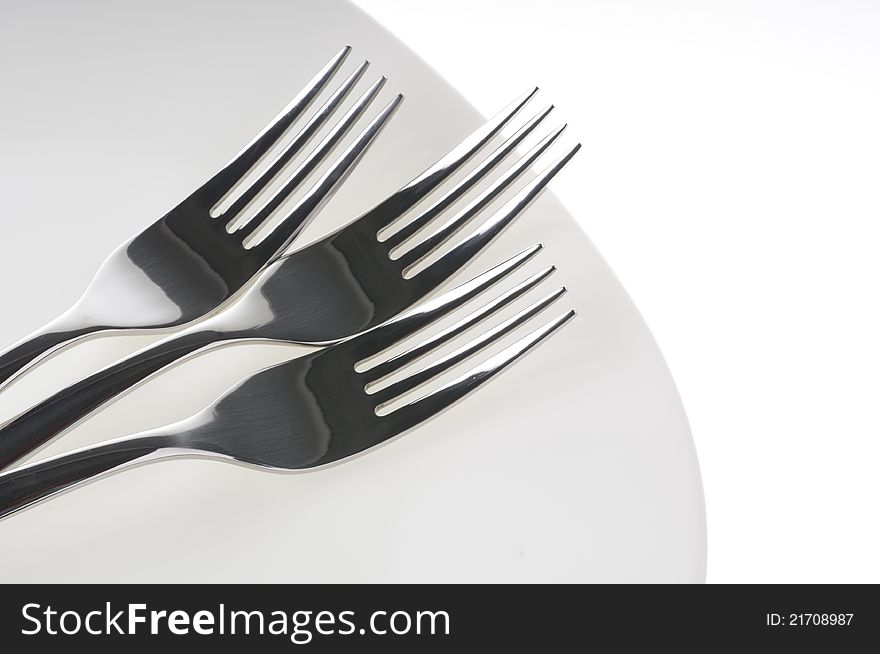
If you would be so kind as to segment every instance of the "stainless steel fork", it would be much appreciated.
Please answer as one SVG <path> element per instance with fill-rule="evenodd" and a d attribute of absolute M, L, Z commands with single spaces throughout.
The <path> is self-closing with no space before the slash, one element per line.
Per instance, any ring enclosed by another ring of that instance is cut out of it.
<path fill-rule="evenodd" d="M 414 180 L 354 222 L 327 237 L 273 262 L 217 313 L 154 346 L 125 359 L 60 392 L 8 422 L 0 431 L 0 467 L 5 467 L 51 439 L 105 403 L 164 368 L 205 348 L 230 341 L 269 339 L 321 346 L 358 334 L 397 315 L 426 296 L 465 265 L 532 203 L 557 172 L 574 156 L 580 146 L 573 146 L 536 176 L 468 236 L 444 253 L 444 243 L 481 214 L 547 151 L 562 132 L 564 125 L 548 134 L 459 211 L 428 235 L 424 233 L 440 216 L 510 155 L 550 112 L 552 106 L 537 113 L 469 173 L 404 225 L 401 219 L 498 132 L 533 95 L 535 90 L 522 96 Z M 517 261 L 524 262 L 534 251 L 523 254 Z"/>
<path fill-rule="evenodd" d="M 0 475 L 0 519 L 86 481 L 140 464 L 171 457 L 198 455 L 278 470 L 303 470 L 335 463 L 374 447 L 425 422 L 481 386 L 541 342 L 574 316 L 574 311 L 565 312 L 452 381 L 397 409 L 390 405 L 474 355 L 540 313 L 564 293 L 565 287 L 530 305 L 459 348 L 413 373 L 408 367 L 537 286 L 553 269 L 540 271 L 450 327 L 397 355 L 360 372 L 358 367 L 474 297 L 474 289 L 484 289 L 507 275 L 516 266 L 509 261 L 427 304 L 349 340 L 259 372 L 196 415 L 176 424 L 78 451 Z M 379 388 L 383 381 L 402 370 L 405 376 Z"/>
<path fill-rule="evenodd" d="M 211 211 L 238 186 L 298 120 L 335 75 L 352 48 L 348 47 L 339 52 L 256 138 L 214 176 L 171 211 L 109 256 L 78 303 L 58 318 L 0 354 L 0 386 L 65 345 L 99 331 L 170 327 L 185 324 L 212 311 L 250 280 L 265 264 L 280 254 L 340 184 L 388 120 L 403 96 L 396 97 L 368 126 L 267 237 L 253 247 L 245 247 L 244 239 L 261 226 L 295 189 L 301 187 L 324 158 L 330 154 L 374 100 L 385 82 L 383 77 L 370 87 L 243 226 L 233 232 L 228 228 L 246 218 L 243 213 L 298 154 L 302 152 L 339 108 L 366 71 L 367 61 L 349 75 L 265 169 L 217 218 Z"/>

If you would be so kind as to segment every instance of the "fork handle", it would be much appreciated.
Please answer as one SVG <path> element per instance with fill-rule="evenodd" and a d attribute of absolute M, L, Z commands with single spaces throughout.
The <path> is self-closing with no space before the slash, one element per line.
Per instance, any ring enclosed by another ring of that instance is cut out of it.
<path fill-rule="evenodd" d="M 156 435 L 130 438 L 93 447 L 0 474 L 0 519 L 90 480 L 153 460 L 160 451 L 173 445 L 168 438 Z"/>
<path fill-rule="evenodd" d="M 62 322 L 63 317 L 44 327 L 37 332 L 0 353 L 0 388 L 30 366 L 46 357 L 61 346 L 99 329 L 94 327 L 63 328 L 55 324 Z"/>
<path fill-rule="evenodd" d="M 91 413 L 96 409 L 153 374 L 188 355 L 223 338 L 219 333 L 211 331 L 192 331 L 160 342 L 94 374 L 58 392 L 6 423 L 0 430 L 0 469 L 8 466 L 61 433 Z"/>

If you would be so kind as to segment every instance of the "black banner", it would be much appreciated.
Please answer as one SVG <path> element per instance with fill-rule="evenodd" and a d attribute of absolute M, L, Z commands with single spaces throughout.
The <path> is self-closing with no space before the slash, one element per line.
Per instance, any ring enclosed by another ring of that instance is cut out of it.
<path fill-rule="evenodd" d="M 245 585 L 183 586 L 8 586 L 4 586 L 0 603 L 0 646 L 6 651 L 45 651 L 51 647 L 86 645 L 89 652 L 114 651 L 135 641 L 173 652 L 201 645 L 251 651 L 338 651 L 344 648 L 377 647 L 384 651 L 448 651 L 450 647 L 490 644 L 494 647 L 536 648 L 607 645 L 622 649 L 648 643 L 693 647 L 711 651 L 720 646 L 841 647 L 877 641 L 880 603 L 874 586 L 428 586 L 269 586 Z"/>

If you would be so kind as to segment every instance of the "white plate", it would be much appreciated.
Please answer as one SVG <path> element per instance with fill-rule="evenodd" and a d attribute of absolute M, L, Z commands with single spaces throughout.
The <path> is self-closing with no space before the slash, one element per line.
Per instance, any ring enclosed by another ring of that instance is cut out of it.
<path fill-rule="evenodd" d="M 703 581 L 705 572 L 705 518 L 698 467 L 684 412 L 660 352 L 625 292 L 570 215 L 548 193 L 459 280 L 541 240 L 546 250 L 521 275 L 554 263 L 559 270 L 544 291 L 565 283 L 570 292 L 548 318 L 573 305 L 581 313 L 574 323 L 479 393 L 424 427 L 349 463 L 312 474 L 276 474 L 205 460 L 182 460 L 149 466 L 94 483 L 0 523 L 0 581 L 297 581 Z M 10 344 L 74 302 L 107 252 L 169 209 L 235 152 L 344 43 L 356 46 L 346 70 L 365 57 L 372 61 L 371 75 L 388 74 L 385 98 L 399 90 L 407 95 L 405 104 L 360 168 L 303 237 L 302 244 L 349 220 L 418 172 L 483 120 L 448 84 L 371 19 L 347 3 L 204 2 L 103 3 L 14 3 L 0 27 L 0 186 L 3 202 L 3 313 L 0 342 Z M 39 453 L 37 458 L 187 416 L 251 371 L 295 354 L 279 345 L 247 345 L 200 357 L 143 386 Z M 0 397 L 0 415 L 6 416 L 155 337 L 115 337 L 91 341 L 34 371 Z M 497 99 L 499 107 L 537 80 L 524 80 L 524 87 Z M 592 127 L 583 119 L 571 131 L 585 133 Z M 579 175 L 577 158 L 563 174 Z"/>

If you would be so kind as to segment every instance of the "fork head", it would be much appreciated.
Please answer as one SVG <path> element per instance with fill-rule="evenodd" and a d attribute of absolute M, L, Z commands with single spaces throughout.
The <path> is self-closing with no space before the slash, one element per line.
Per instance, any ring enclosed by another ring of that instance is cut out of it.
<path fill-rule="evenodd" d="M 375 359 L 466 303 L 480 290 L 508 276 L 517 266 L 510 263 L 538 250 L 538 246 L 425 304 L 347 341 L 262 371 L 240 385 L 194 421 L 197 426 L 183 433 L 174 445 L 215 453 L 250 464 L 279 469 L 305 469 L 330 464 L 364 451 L 410 429 L 440 413 L 497 375 L 575 316 L 571 310 L 546 323 L 452 381 L 396 408 L 393 404 L 478 353 L 541 313 L 566 292 L 561 287 L 429 364 L 411 367 L 537 287 L 555 270 L 551 267 L 536 273 L 447 328 L 376 364 Z"/>
<path fill-rule="evenodd" d="M 408 185 L 341 230 L 272 263 L 232 308 L 216 316 L 210 327 L 231 337 L 257 337 L 323 345 L 344 339 L 382 323 L 420 301 L 469 262 L 533 202 L 550 181 L 578 151 L 579 145 L 567 150 L 452 248 L 443 252 L 444 244 L 483 213 L 555 143 L 565 126 L 552 131 L 510 165 L 508 169 L 429 235 L 424 234 L 440 216 L 450 213 L 453 205 L 482 181 L 526 139 L 549 113 L 552 107 L 537 113 L 451 188 L 443 188 L 443 182 L 477 152 L 516 114 L 535 92 L 530 92 L 517 100 Z M 402 225 L 411 210 L 435 191 L 441 196 Z"/>
<path fill-rule="evenodd" d="M 116 251 L 105 263 L 80 304 L 81 312 L 112 327 L 160 327 L 186 323 L 211 311 L 237 291 L 271 260 L 279 255 L 352 170 L 399 105 L 403 96 L 397 96 L 362 130 L 288 214 L 257 244 L 251 247 L 248 238 L 271 217 L 292 193 L 302 187 L 366 112 L 383 88 L 384 77 L 371 85 L 335 123 L 331 121 L 363 75 L 369 63 L 364 62 L 339 85 L 290 140 L 285 141 L 285 135 L 301 118 L 337 73 L 352 48 L 348 47 L 339 52 L 253 141 L 215 175 L 170 212 Z M 279 146 L 278 154 L 261 170 L 257 167 L 270 151 Z M 309 146 L 324 126 L 329 129 L 319 143 L 307 152 Z M 127 304 L 118 280 L 127 280 L 124 292 L 137 300 Z M 278 189 L 252 211 L 274 182 Z M 298 155 L 305 155 L 291 173 L 285 170 Z M 115 304 L 124 305 L 125 311 L 115 310 Z M 228 206 L 219 207 L 229 198 Z"/>

